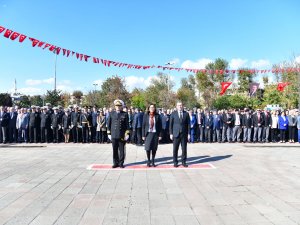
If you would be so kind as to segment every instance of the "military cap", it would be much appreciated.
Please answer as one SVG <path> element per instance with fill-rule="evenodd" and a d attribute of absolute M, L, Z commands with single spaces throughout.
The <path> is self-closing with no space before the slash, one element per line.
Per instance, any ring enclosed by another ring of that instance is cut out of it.
<path fill-rule="evenodd" d="M 114 105 L 117 106 L 124 106 L 124 102 L 122 100 L 118 99 L 114 101 Z"/>

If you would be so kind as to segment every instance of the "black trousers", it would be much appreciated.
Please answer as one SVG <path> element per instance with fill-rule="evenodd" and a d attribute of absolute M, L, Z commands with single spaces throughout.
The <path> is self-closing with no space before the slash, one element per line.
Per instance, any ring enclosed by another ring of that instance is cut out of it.
<path fill-rule="evenodd" d="M 116 139 L 112 138 L 112 142 L 113 152 L 113 164 L 116 165 L 122 165 L 124 164 L 125 156 L 125 149 L 126 141 L 125 141 L 121 139 Z"/>
<path fill-rule="evenodd" d="M 90 126 L 91 131 L 91 135 L 90 140 L 92 142 L 96 142 L 96 129 L 97 127 L 96 126 L 92 126 L 91 128 Z"/>
<path fill-rule="evenodd" d="M 74 126 L 72 129 L 72 134 L 73 142 L 76 143 L 78 142 L 78 128 Z"/>
<path fill-rule="evenodd" d="M 8 128 L 9 138 L 9 142 L 12 143 L 17 141 L 17 136 L 16 127 L 14 126 L 15 127 L 10 127 Z"/>
<path fill-rule="evenodd" d="M 289 126 L 288 128 L 289 136 L 289 140 L 291 140 L 295 141 L 295 135 L 296 127 L 294 126 Z"/>
<path fill-rule="evenodd" d="M 138 145 L 142 145 L 142 128 L 137 128 L 136 131 L 137 139 L 137 143 Z"/>
<path fill-rule="evenodd" d="M 58 137 L 59 139 L 58 134 L 58 127 L 53 127 L 53 141 L 54 143 L 58 143 Z"/>
<path fill-rule="evenodd" d="M 37 128 L 30 126 L 29 129 L 29 138 L 31 143 L 37 143 Z"/>
<path fill-rule="evenodd" d="M 271 128 L 271 141 L 273 142 L 277 142 L 278 140 L 278 129 L 276 128 Z"/>
<path fill-rule="evenodd" d="M 49 128 L 43 127 L 41 127 L 41 140 L 42 144 L 44 142 L 49 142 L 49 134 L 50 136 L 49 132 Z"/>
<path fill-rule="evenodd" d="M 179 146 L 181 143 L 182 155 L 182 163 L 184 164 L 186 163 L 187 153 L 187 140 L 188 142 L 187 134 L 180 133 L 178 137 L 173 137 L 173 162 L 174 164 L 178 164 L 178 154 Z"/>
<path fill-rule="evenodd" d="M 280 129 L 280 141 L 284 141 L 285 143 L 286 130 L 284 130 Z"/>

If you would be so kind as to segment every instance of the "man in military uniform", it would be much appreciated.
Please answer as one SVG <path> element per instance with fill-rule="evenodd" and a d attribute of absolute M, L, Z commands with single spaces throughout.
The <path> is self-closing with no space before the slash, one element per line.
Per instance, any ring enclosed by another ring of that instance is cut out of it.
<path fill-rule="evenodd" d="M 77 143 L 79 141 L 78 134 L 78 129 L 80 113 L 78 111 L 78 107 L 76 106 L 74 110 L 71 114 L 71 125 L 72 133 L 73 143 Z"/>
<path fill-rule="evenodd" d="M 52 126 L 53 134 L 53 143 L 59 143 L 58 140 L 58 131 L 61 126 L 60 115 L 58 112 L 58 108 L 56 107 L 53 108 L 54 112 L 51 117 Z"/>
<path fill-rule="evenodd" d="M 41 143 L 47 142 L 48 144 L 49 140 L 49 137 L 50 133 L 49 133 L 51 125 L 51 115 L 48 113 L 47 108 L 48 107 L 43 107 L 43 111 L 40 115 L 41 121 L 40 126 L 41 124 Z"/>
<path fill-rule="evenodd" d="M 113 149 L 113 164 L 112 168 L 115 168 L 119 166 L 120 168 L 124 168 L 125 152 L 125 148 L 126 142 L 129 138 L 129 123 L 128 114 L 122 111 L 122 109 L 124 106 L 124 102 L 121 100 L 115 100 L 114 103 L 115 107 L 115 111 L 111 112 L 109 115 L 107 123 L 107 128 L 108 138 L 111 140 Z"/>
<path fill-rule="evenodd" d="M 39 115 L 37 111 L 35 106 L 32 106 L 31 109 L 31 111 L 29 115 L 29 135 L 30 143 L 37 143 L 37 129 L 39 125 Z"/>

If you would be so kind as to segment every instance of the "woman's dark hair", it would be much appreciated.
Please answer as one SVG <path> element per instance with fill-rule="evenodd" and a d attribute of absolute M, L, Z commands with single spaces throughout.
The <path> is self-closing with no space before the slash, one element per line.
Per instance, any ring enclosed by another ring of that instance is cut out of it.
<path fill-rule="evenodd" d="M 157 109 L 155 104 L 149 104 L 149 106 L 147 108 L 147 112 L 149 115 L 150 111 L 150 106 L 152 106 L 153 105 L 155 109 L 154 113 L 157 113 Z"/>

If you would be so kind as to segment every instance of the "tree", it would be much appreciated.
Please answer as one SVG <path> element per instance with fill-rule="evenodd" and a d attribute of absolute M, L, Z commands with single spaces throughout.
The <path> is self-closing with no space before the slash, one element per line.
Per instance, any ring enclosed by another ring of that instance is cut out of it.
<path fill-rule="evenodd" d="M 123 100 L 127 105 L 130 101 L 130 94 L 127 90 L 126 88 L 125 79 L 120 77 L 116 75 L 106 79 L 102 84 L 100 94 L 99 92 L 100 98 L 100 104 L 104 106 L 111 106 L 113 105 L 113 101 L 117 98 Z"/>
<path fill-rule="evenodd" d="M 132 92 L 131 95 L 131 106 L 143 109 L 145 110 L 146 109 L 145 100 L 145 91 L 142 89 L 135 88 Z"/>
<path fill-rule="evenodd" d="M 233 95 L 225 95 L 218 97 L 215 101 L 214 99 L 213 106 L 214 108 L 219 110 L 220 109 L 241 109 L 247 107 L 249 107 L 249 98 L 246 96 L 245 96 L 237 94 Z"/>
<path fill-rule="evenodd" d="M 239 69 L 237 74 L 239 89 L 238 87 L 239 92 L 243 93 L 247 93 L 248 95 L 249 87 L 250 83 L 252 83 L 254 78 L 256 75 L 257 74 L 253 73 L 246 68 L 242 68 L 240 69 Z"/>
<path fill-rule="evenodd" d="M 31 105 L 40 106 L 40 107 L 43 106 L 43 100 L 41 96 L 39 95 L 34 95 L 36 96 L 32 96 L 29 98 Z"/>
<path fill-rule="evenodd" d="M 8 93 L 0 93 L 0 106 L 7 106 L 11 107 L 12 105 L 12 99 Z"/>
<path fill-rule="evenodd" d="M 150 84 L 146 89 L 145 92 L 145 101 L 147 105 L 151 104 L 151 103 L 155 104 L 159 107 L 167 108 L 171 108 L 175 106 L 175 103 L 177 98 L 176 94 L 171 90 L 174 86 L 174 82 L 170 80 L 168 74 L 159 73 L 158 72 L 157 77 L 151 79 Z"/>
<path fill-rule="evenodd" d="M 195 80 L 193 76 L 191 75 L 190 74 L 189 78 L 183 78 L 181 81 L 181 86 L 177 91 L 177 96 L 179 100 L 183 102 L 183 105 L 190 109 L 195 107 L 199 107 L 201 105 L 197 102 L 197 98 L 195 92 Z"/>
<path fill-rule="evenodd" d="M 230 76 L 230 74 L 226 73 L 226 71 L 228 67 L 228 63 L 225 59 L 217 58 L 214 62 L 208 63 L 205 68 L 207 72 L 201 71 L 199 72 L 195 75 L 196 85 L 201 97 L 203 98 L 205 106 L 209 107 L 209 109 L 212 105 L 215 98 L 216 99 L 219 93 L 221 85 L 220 84 L 224 81 L 228 81 L 233 75 Z"/>
<path fill-rule="evenodd" d="M 80 105 L 82 96 L 83 96 L 83 92 L 79 90 L 74 90 L 72 95 L 73 95 L 75 99 L 75 103 L 76 105 Z"/>
<path fill-rule="evenodd" d="M 65 92 L 61 94 L 61 102 L 62 106 L 66 108 L 67 107 L 68 107 L 71 102 L 71 97 L 70 93 Z"/>
<path fill-rule="evenodd" d="M 45 102 L 48 103 L 49 103 L 54 106 L 61 105 L 61 91 L 59 90 L 47 90 L 47 92 L 45 98 Z"/>
<path fill-rule="evenodd" d="M 31 106 L 31 102 L 30 101 L 29 96 L 25 95 L 21 96 L 20 95 L 20 100 L 18 104 L 19 107 L 22 108 L 27 108 Z"/>

